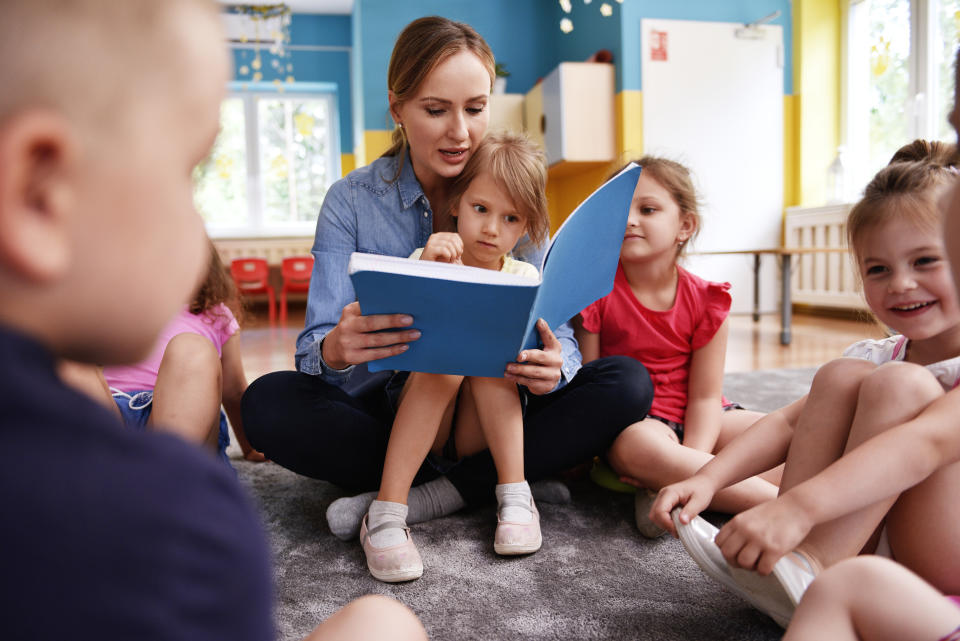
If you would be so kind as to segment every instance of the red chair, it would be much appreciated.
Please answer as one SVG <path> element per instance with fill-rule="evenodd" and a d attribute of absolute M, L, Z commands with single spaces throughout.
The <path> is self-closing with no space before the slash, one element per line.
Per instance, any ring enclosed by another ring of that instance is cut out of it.
<path fill-rule="evenodd" d="M 296 256 L 282 258 L 281 271 L 283 282 L 280 298 L 280 326 L 285 326 L 287 318 L 287 292 L 308 292 L 314 261 L 313 256 Z"/>
<path fill-rule="evenodd" d="M 265 258 L 238 258 L 231 261 L 231 274 L 240 293 L 244 295 L 265 293 L 268 297 L 269 324 L 275 326 L 275 290 L 269 282 L 269 267 Z"/>

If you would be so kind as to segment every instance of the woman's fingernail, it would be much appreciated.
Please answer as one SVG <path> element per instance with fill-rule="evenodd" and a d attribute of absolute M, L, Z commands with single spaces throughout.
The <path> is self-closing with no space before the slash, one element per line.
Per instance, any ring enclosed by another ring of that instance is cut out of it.
<path fill-rule="evenodd" d="M 413 317 L 408 315 L 401 316 L 400 321 L 401 325 L 411 325 L 413 322 Z"/>
<path fill-rule="evenodd" d="M 419 339 L 421 336 L 421 332 L 418 330 L 412 330 L 414 331 L 410 331 L 408 335 L 409 335 L 411 339 Z"/>

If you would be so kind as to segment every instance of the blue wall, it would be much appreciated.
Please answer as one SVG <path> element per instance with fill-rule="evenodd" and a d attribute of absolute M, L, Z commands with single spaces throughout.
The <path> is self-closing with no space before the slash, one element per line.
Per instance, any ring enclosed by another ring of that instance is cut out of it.
<path fill-rule="evenodd" d="M 289 60 L 293 65 L 293 73 L 296 82 L 330 83 L 336 86 L 340 127 L 340 153 L 353 153 L 354 128 L 353 121 L 350 71 L 351 67 L 351 16 L 330 16 L 307 14 L 293 14 L 291 21 L 291 46 L 333 47 L 337 50 L 298 50 L 294 48 L 289 50 Z M 272 65 L 273 55 L 265 48 L 261 48 L 263 82 L 271 82 L 276 78 L 284 79 L 288 73 L 284 67 L 277 71 Z M 249 65 L 254 57 L 254 50 L 245 48 L 234 49 L 234 79 L 241 82 L 249 81 L 249 74 L 241 78 L 236 71 L 243 65 Z"/>
<path fill-rule="evenodd" d="M 364 105 L 364 129 L 381 130 L 392 128 L 388 113 L 386 76 L 390 55 L 397 36 L 406 24 L 419 17 L 437 15 L 468 23 L 486 39 L 498 61 L 505 63 L 510 75 L 507 90 L 512 93 L 525 93 L 557 64 L 556 24 L 548 25 L 554 0 L 418 0 L 355 0 L 354 19 L 359 16 L 359 42 L 355 37 L 354 46 L 361 50 Z"/>

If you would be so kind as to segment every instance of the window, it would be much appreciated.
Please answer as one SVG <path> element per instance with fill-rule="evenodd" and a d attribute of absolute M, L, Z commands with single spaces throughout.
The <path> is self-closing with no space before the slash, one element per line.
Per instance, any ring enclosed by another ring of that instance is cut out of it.
<path fill-rule="evenodd" d="M 953 97 L 953 61 L 960 30 L 960 0 L 851 0 L 847 29 L 846 136 L 850 175 L 849 196 L 856 197 L 872 176 L 887 163 L 896 149 L 915 138 L 952 140 L 953 133 L 946 119 Z"/>
<path fill-rule="evenodd" d="M 195 170 L 195 202 L 211 236 L 248 235 L 312 235 L 319 209 L 328 188 L 339 176 L 339 145 L 335 94 L 329 91 L 306 91 L 296 88 L 283 92 L 260 90 L 232 93 L 221 104 L 221 130 L 209 159 Z"/>

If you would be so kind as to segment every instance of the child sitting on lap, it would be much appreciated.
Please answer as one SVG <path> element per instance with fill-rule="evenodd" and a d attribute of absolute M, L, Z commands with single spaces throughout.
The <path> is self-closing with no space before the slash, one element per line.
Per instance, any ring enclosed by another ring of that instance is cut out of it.
<path fill-rule="evenodd" d="M 489 448 L 497 469 L 498 523 L 493 547 L 499 555 L 531 554 L 541 547 L 539 516 L 524 475 L 522 409 L 517 385 L 508 379 L 454 376 L 415 372 L 405 379 L 388 445 L 379 495 L 372 503 L 360 531 L 361 540 L 371 574 L 382 581 L 397 582 L 421 577 L 423 564 L 406 526 L 407 496 L 418 469 L 428 455 L 440 465 L 453 465 L 458 459 Z M 548 218 L 544 193 L 546 174 L 542 152 L 524 137 L 507 134 L 491 134 L 481 141 L 452 187 L 450 215 L 452 231 L 432 234 L 424 247 L 410 257 L 509 272 L 537 279 L 537 269 L 508 255 L 524 234 L 537 243 L 547 234 Z"/>

